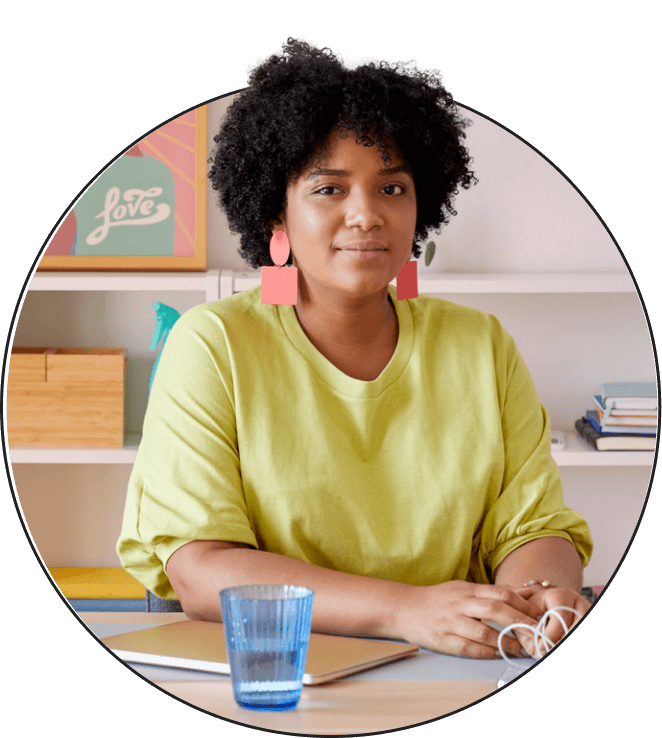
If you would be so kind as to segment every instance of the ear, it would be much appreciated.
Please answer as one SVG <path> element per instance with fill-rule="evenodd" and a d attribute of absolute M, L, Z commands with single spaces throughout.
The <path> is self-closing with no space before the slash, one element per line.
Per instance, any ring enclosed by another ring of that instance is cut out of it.
<path fill-rule="evenodd" d="M 273 221 L 269 225 L 269 229 L 271 237 L 275 232 L 280 230 L 285 232 L 287 235 L 287 230 L 284 218 L 281 215 L 281 219 L 277 219 Z"/>

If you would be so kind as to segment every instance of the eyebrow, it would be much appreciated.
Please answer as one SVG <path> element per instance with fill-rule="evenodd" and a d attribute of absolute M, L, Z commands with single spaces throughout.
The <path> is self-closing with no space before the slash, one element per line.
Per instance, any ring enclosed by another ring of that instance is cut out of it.
<path fill-rule="evenodd" d="M 323 176 L 348 176 L 351 174 L 347 170 L 323 168 L 318 168 L 311 173 L 308 178 L 310 180 Z M 379 176 L 388 176 L 399 173 L 404 173 L 411 174 L 411 169 L 404 165 L 380 169 L 378 173 Z"/>

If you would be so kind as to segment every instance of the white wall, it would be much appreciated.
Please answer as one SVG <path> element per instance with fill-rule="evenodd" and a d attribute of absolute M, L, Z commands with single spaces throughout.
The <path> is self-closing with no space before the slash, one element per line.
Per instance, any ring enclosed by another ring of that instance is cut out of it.
<path fill-rule="evenodd" d="M 419 261 L 420 272 L 462 271 L 475 272 L 601 271 L 626 272 L 627 268 L 611 238 L 591 208 L 557 170 L 522 141 L 485 118 L 467 111 L 474 123 L 466 132 L 479 184 L 456 198 L 457 215 L 440 235 L 430 234 L 437 244 L 437 255 L 428 269 Z M 496 314 L 516 339 L 533 377 L 555 428 L 570 431 L 604 381 L 654 379 L 653 356 L 645 318 L 636 293 L 624 294 L 516 295 L 446 295 L 450 299 Z M 128 472 L 128 467 L 86 467 L 62 465 L 15 466 L 13 473 L 30 529 L 44 560 L 50 565 L 118 565 L 113 545 L 118 534 Z M 129 351 L 127 422 L 130 431 L 140 430 L 146 404 L 146 391 L 154 357 L 148 348 L 154 326 L 153 302 L 157 299 L 183 311 L 199 300 L 199 294 L 35 293 L 28 294 L 16 332 L 15 345 L 123 346 Z M 625 551 L 639 516 L 648 487 L 649 468 L 562 468 L 567 503 L 584 513 L 593 530 L 596 546 L 594 558 L 584 576 L 587 584 L 605 583 Z M 215 201 L 216 194 L 208 188 L 208 266 L 247 270 L 237 252 L 239 238 L 229 233 L 227 224 Z M 209 146 L 231 99 L 227 97 L 209 104 Z M 66 528 L 52 521 L 67 520 Z"/>

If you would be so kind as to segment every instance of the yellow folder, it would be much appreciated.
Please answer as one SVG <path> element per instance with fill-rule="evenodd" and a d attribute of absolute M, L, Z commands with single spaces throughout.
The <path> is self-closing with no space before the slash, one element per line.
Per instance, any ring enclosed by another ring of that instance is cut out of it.
<path fill-rule="evenodd" d="M 145 587 L 130 575 L 123 568 L 75 567 L 49 567 L 49 571 L 63 595 L 69 599 L 138 599 L 145 598 Z"/>

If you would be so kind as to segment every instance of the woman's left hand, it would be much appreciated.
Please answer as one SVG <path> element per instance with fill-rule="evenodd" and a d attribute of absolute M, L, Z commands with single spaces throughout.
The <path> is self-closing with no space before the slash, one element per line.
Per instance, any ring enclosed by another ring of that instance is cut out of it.
<path fill-rule="evenodd" d="M 575 590 L 564 587 L 556 587 L 542 588 L 539 584 L 518 589 L 518 593 L 540 608 L 544 612 L 560 606 L 569 607 L 577 611 L 579 615 L 567 610 L 558 610 L 558 616 L 562 617 L 568 629 L 575 626 L 590 607 L 590 603 Z M 546 617 L 545 637 L 555 644 L 567 633 L 557 616 L 553 614 Z M 519 629 L 514 632 L 529 655 L 536 657 L 536 645 L 533 634 L 530 630 Z M 543 655 L 552 647 L 547 645 L 547 641 L 537 637 L 539 652 Z"/>

